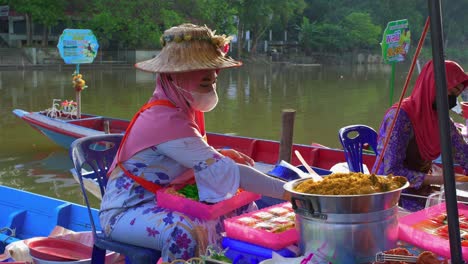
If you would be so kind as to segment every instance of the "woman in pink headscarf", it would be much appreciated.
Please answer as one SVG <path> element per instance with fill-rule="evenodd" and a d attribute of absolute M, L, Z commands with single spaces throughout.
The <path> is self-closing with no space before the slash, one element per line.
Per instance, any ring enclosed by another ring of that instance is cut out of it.
<path fill-rule="evenodd" d="M 423 68 L 417 80 L 411 95 L 404 99 L 382 161 L 377 174 L 385 175 L 392 174 L 406 177 L 410 183 L 410 187 L 403 192 L 420 196 L 427 196 L 433 191 L 431 185 L 443 185 L 443 177 L 441 172 L 432 172 L 432 163 L 441 153 L 439 130 L 439 122 L 437 116 L 436 94 L 433 61 L 429 61 Z M 445 61 L 449 109 L 453 108 L 457 103 L 457 98 L 468 85 L 468 76 L 459 64 L 452 61 Z M 468 146 L 463 137 L 451 121 L 450 130 L 454 155 L 454 161 L 468 171 Z M 397 103 L 386 112 L 379 131 L 377 152 L 381 153 L 384 142 L 396 113 Z M 413 212 L 424 208 L 426 199 L 403 194 L 400 200 L 401 206 Z"/>
<path fill-rule="evenodd" d="M 255 204 L 247 205 L 215 220 L 202 221 L 183 214 L 159 207 L 155 192 L 159 189 L 193 176 L 198 190 L 199 200 L 208 203 L 216 203 L 234 196 L 239 188 L 276 198 L 283 198 L 285 194 L 282 181 L 262 173 L 252 167 L 254 161 L 242 153 L 234 151 L 224 152 L 228 157 L 208 145 L 205 138 L 203 113 L 212 110 L 218 102 L 216 87 L 217 75 L 220 69 L 241 66 L 241 63 L 226 56 L 226 45 L 230 40 L 224 36 L 216 36 L 209 28 L 188 24 L 184 24 L 166 30 L 162 38 L 163 49 L 155 58 L 135 64 L 137 68 L 145 71 L 158 73 L 155 90 L 149 102 L 143 106 L 135 116 L 126 132 L 117 155 L 111 167 L 106 191 L 101 204 L 100 219 L 104 232 L 114 240 L 145 247 L 162 250 L 162 260 L 187 259 L 202 253 L 208 244 L 219 244 L 224 218 L 255 209 Z"/>

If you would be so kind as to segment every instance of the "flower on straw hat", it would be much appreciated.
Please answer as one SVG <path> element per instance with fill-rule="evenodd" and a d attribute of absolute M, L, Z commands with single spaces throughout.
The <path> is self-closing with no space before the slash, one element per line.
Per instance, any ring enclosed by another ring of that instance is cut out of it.
<path fill-rule="evenodd" d="M 150 72 L 165 73 L 185 72 L 198 70 L 219 69 L 235 67 L 240 67 L 242 63 L 233 59 L 226 54 L 231 37 L 227 37 L 224 35 L 215 35 L 215 31 L 213 31 L 206 26 L 200 26 L 192 24 L 183 24 L 166 30 L 161 38 L 161 43 L 163 47 L 161 51 L 155 58 L 148 60 L 136 63 L 135 67 L 141 70 Z"/>

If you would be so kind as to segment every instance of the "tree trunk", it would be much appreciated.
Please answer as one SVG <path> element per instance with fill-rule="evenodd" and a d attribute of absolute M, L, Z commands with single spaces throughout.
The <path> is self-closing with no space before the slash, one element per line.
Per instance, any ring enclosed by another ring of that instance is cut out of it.
<path fill-rule="evenodd" d="M 32 26 L 31 15 L 29 14 L 25 14 L 26 26 L 27 44 L 29 46 L 33 45 L 32 44 Z"/>
<path fill-rule="evenodd" d="M 43 47 L 47 47 L 48 45 L 48 39 L 49 27 L 44 25 L 42 39 L 42 45 Z"/>
<path fill-rule="evenodd" d="M 237 52 L 237 57 L 239 60 L 242 56 L 242 50 L 243 34 L 244 34 L 243 30 L 243 26 L 240 22 L 239 24 L 238 32 L 237 47 L 238 45 Z"/>

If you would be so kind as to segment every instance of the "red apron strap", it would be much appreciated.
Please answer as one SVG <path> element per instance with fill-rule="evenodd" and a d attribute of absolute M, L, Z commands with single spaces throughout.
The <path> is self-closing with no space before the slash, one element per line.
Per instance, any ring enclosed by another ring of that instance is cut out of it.
<path fill-rule="evenodd" d="M 162 188 L 162 186 L 147 180 L 141 177 L 137 176 L 126 170 L 120 161 L 120 153 L 125 141 L 126 141 L 130 131 L 132 128 L 135 122 L 141 113 L 150 108 L 154 106 L 160 105 L 175 108 L 175 105 L 171 102 L 167 100 L 157 100 L 148 103 L 142 106 L 132 119 L 129 125 L 126 130 L 123 138 L 118 150 L 117 155 L 117 164 L 127 176 L 131 178 L 140 185 L 147 190 L 154 193 L 158 190 Z"/>

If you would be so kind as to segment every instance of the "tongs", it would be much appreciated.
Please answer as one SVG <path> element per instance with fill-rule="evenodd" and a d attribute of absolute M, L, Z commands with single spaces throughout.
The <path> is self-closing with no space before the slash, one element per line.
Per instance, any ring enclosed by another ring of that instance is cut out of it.
<path fill-rule="evenodd" d="M 382 263 L 386 261 L 398 261 L 410 263 L 417 263 L 418 256 L 410 256 L 400 255 L 388 254 L 381 252 L 380 252 L 376 254 L 376 259 L 375 257 L 376 263 Z"/>

